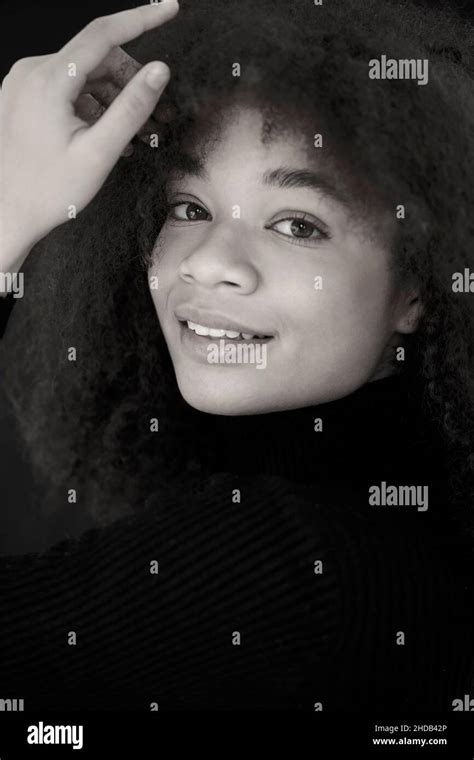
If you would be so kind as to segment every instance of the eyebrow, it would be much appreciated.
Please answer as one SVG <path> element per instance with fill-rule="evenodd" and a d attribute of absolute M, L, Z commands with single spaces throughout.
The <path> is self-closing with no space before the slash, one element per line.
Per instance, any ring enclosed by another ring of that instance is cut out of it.
<path fill-rule="evenodd" d="M 284 166 L 276 169 L 266 171 L 262 177 L 262 183 L 267 186 L 291 189 L 296 188 L 308 188 L 327 196 L 344 206 L 350 206 L 350 198 L 326 176 L 309 170 L 292 168 Z M 187 154 L 181 154 L 180 164 L 176 168 L 180 179 L 186 176 L 193 176 L 209 182 L 209 177 L 201 160 L 197 157 Z"/>
<path fill-rule="evenodd" d="M 264 173 L 263 178 L 263 184 L 270 186 L 282 188 L 309 188 L 330 197 L 344 206 L 349 206 L 349 197 L 329 179 L 325 176 L 309 170 L 301 169 L 294 169 L 286 167 L 281 167 L 274 170 L 270 170 Z"/>
<path fill-rule="evenodd" d="M 187 176 L 196 177 L 208 181 L 209 179 L 207 172 L 205 170 L 203 161 L 199 157 L 186 153 L 181 153 L 176 164 L 172 167 L 172 171 L 176 172 L 179 179 L 184 178 Z"/>

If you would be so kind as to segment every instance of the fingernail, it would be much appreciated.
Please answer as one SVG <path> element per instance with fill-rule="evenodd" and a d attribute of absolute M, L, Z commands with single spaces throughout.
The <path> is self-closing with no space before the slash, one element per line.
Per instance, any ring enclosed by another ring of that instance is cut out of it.
<path fill-rule="evenodd" d="M 163 65 L 157 63 L 154 67 L 149 70 L 146 76 L 146 82 L 151 88 L 156 89 L 160 89 L 167 74 L 167 68 Z"/>

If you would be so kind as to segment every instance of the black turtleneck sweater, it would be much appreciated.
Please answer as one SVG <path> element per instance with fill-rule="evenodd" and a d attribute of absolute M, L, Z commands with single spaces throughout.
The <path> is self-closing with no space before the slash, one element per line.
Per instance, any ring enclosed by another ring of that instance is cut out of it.
<path fill-rule="evenodd" d="M 368 384 L 346 398 L 322 406 L 248 417 L 221 417 L 198 413 L 202 438 L 194 473 L 150 496 L 147 510 L 53 546 L 45 552 L 0 558 L 1 613 L 0 668 L 1 698 L 23 698 L 26 709 L 148 709 L 157 702 L 160 710 L 209 709 L 213 710 L 260 709 L 393 712 L 451 711 L 453 700 L 473 691 L 473 584 L 468 542 L 450 518 L 442 453 L 434 431 L 416 432 L 417 400 L 408 398 L 398 377 Z M 369 487 L 385 484 L 429 487 L 429 507 L 423 512 L 414 505 L 370 505 Z"/>

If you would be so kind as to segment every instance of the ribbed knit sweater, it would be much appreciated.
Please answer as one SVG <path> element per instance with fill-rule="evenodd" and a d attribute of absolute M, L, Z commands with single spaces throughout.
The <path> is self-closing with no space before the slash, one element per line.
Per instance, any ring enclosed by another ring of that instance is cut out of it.
<path fill-rule="evenodd" d="M 0 698 L 24 698 L 25 710 L 44 709 L 149 710 L 154 702 L 162 710 L 286 710 L 411 713 L 452 710 L 453 700 L 473 691 L 473 584 L 469 542 L 449 517 L 442 466 L 434 436 L 425 442 L 409 436 L 414 412 L 396 377 L 370 383 L 347 398 L 317 407 L 242 418 L 202 415 L 202 452 L 199 471 L 150 495 L 146 510 L 36 554 L 0 558 Z M 368 488 L 381 483 L 429 484 L 429 508 L 369 504 Z M 323 419 L 323 431 L 315 432 L 314 419 Z"/>

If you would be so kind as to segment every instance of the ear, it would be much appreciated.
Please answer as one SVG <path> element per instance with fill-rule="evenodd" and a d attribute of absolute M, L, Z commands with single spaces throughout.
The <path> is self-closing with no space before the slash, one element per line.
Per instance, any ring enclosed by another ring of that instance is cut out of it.
<path fill-rule="evenodd" d="M 395 327 L 396 331 L 403 334 L 411 334 L 417 330 L 423 311 L 423 306 L 418 288 L 410 287 L 402 294 L 397 311 L 397 317 Z"/>

